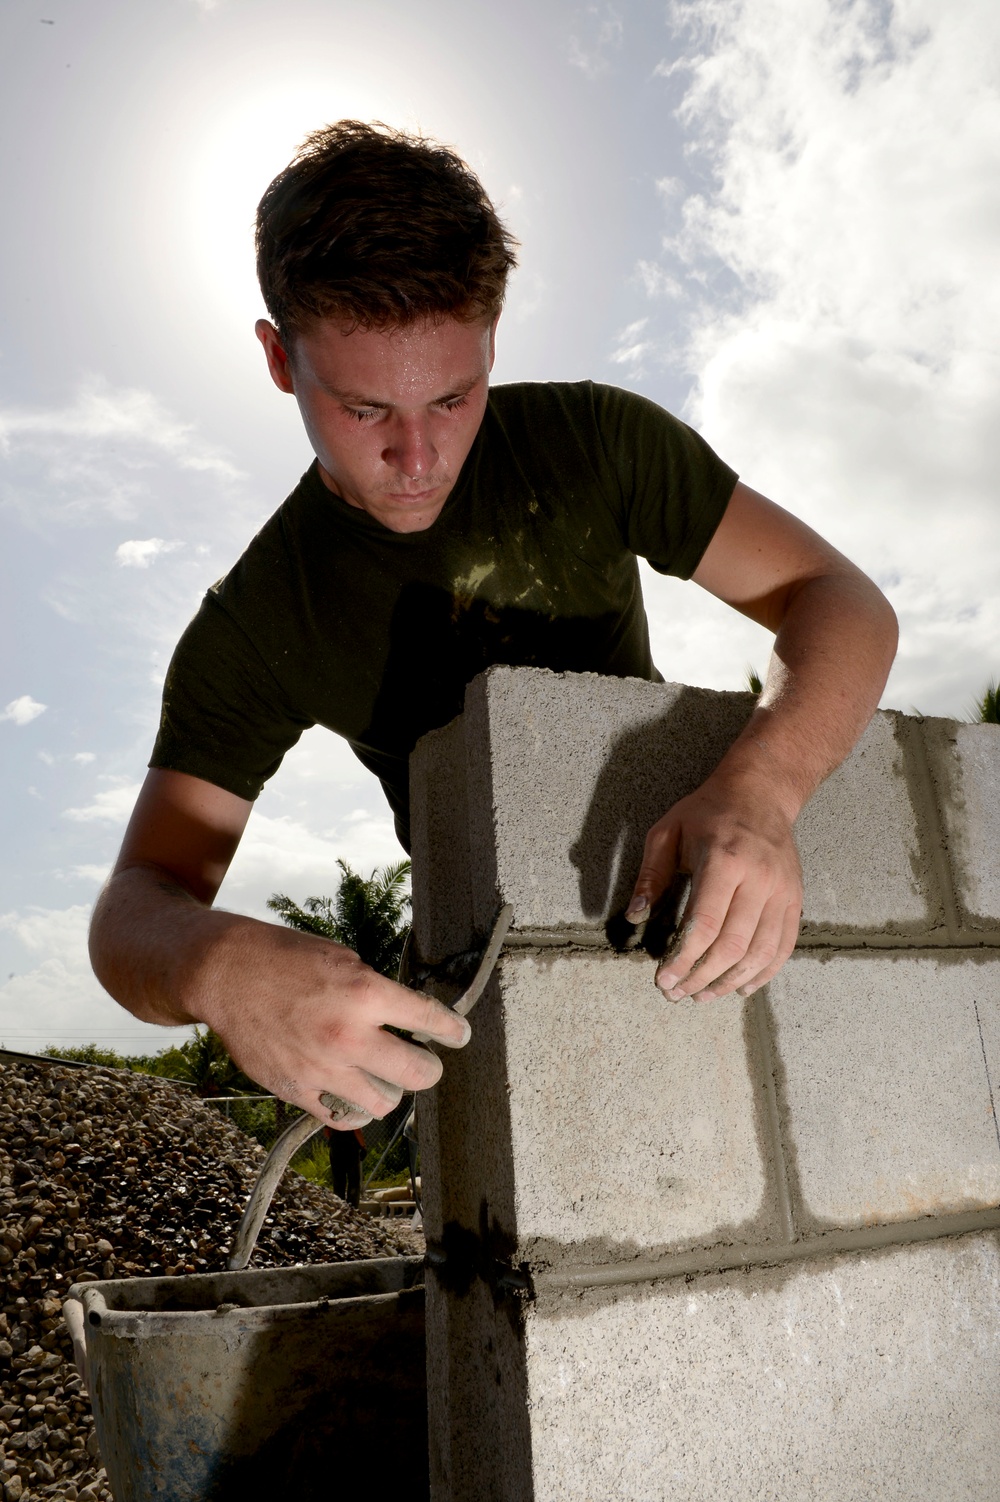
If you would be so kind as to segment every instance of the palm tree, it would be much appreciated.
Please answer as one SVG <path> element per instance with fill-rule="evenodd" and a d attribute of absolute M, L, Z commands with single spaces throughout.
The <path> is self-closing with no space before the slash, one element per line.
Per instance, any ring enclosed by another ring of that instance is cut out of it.
<path fill-rule="evenodd" d="M 222 1041 L 211 1028 L 196 1026 L 194 1037 L 175 1048 L 164 1050 L 157 1058 L 157 1073 L 170 1071 L 170 1077 L 187 1081 L 195 1086 L 196 1093 L 202 1097 L 255 1092 L 259 1088 L 231 1059 Z"/>
<path fill-rule="evenodd" d="M 337 860 L 342 876 L 335 898 L 308 896 L 301 907 L 285 894 L 273 894 L 266 903 L 288 926 L 335 941 L 355 950 L 362 962 L 391 979 L 397 978 L 401 953 L 410 927 L 404 917 L 411 900 L 406 885 L 412 866 L 408 859 L 374 870 L 366 880 L 341 859 Z M 387 1116 L 384 1127 L 395 1129 L 399 1112 L 408 1113 L 413 1103 L 406 1096 L 403 1103 Z M 366 1139 L 371 1150 L 377 1157 L 385 1143 L 377 1124 Z M 276 1101 L 278 1129 L 283 1129 L 285 1118 L 284 1102 Z"/>
<path fill-rule="evenodd" d="M 342 878 L 335 897 L 307 897 L 302 908 L 285 894 L 273 894 L 266 904 L 289 926 L 327 938 L 353 949 L 365 964 L 384 975 L 395 979 L 408 928 L 404 915 L 411 901 L 406 886 L 412 864 L 406 860 L 374 870 L 367 879 L 355 872 L 345 861 L 338 859 Z"/>
<path fill-rule="evenodd" d="M 763 688 L 763 684 L 761 679 L 755 668 L 752 664 L 748 664 L 746 668 L 746 676 L 745 680 L 748 691 L 755 695 L 759 696 Z"/>
<path fill-rule="evenodd" d="M 996 680 L 992 678 L 987 685 L 982 697 L 975 702 L 974 706 L 973 723 L 979 723 L 1000 724 L 1000 694 Z"/>

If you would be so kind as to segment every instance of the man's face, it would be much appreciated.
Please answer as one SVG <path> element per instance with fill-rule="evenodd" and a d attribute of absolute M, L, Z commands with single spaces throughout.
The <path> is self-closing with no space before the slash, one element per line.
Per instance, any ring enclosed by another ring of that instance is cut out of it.
<path fill-rule="evenodd" d="M 255 329 L 266 351 L 270 372 L 279 389 L 294 394 L 324 482 L 348 504 L 363 510 L 392 531 L 406 533 L 427 529 L 437 519 L 466 459 L 486 410 L 489 373 L 493 365 L 495 322 L 468 323 L 447 317 L 384 331 L 346 330 L 339 324 L 323 320 L 295 338 L 293 349 L 286 353 L 272 324 L 261 319 Z"/>

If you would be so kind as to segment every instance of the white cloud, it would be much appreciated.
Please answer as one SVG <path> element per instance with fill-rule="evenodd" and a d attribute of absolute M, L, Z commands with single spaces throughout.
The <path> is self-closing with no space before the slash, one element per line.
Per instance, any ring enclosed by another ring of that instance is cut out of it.
<path fill-rule="evenodd" d="M 161 538 L 153 537 L 144 540 L 134 539 L 123 542 L 115 550 L 115 560 L 121 567 L 148 568 L 156 556 L 174 551 L 184 545 L 178 541 L 166 541 Z"/>
<path fill-rule="evenodd" d="M 79 524 L 109 517 L 125 520 L 135 516 L 149 493 L 152 470 L 165 461 L 184 472 L 202 474 L 228 484 L 243 476 L 228 457 L 201 437 L 194 425 L 179 420 L 147 391 L 113 387 L 101 377 L 92 376 L 82 383 L 71 405 L 51 409 L 0 408 L 0 457 L 16 467 L 16 478 L 4 484 L 0 495 L 29 524 L 41 526 L 55 520 Z"/>
<path fill-rule="evenodd" d="M 78 764 L 85 765 L 92 763 L 95 759 L 95 753 L 91 752 L 78 752 L 73 755 L 71 759 Z"/>
<path fill-rule="evenodd" d="M 10 721 L 19 726 L 25 726 L 45 712 L 47 706 L 35 700 L 29 695 L 23 695 L 9 702 L 0 716 L 0 721 Z"/>
<path fill-rule="evenodd" d="M 67 880 L 83 880 L 103 885 L 109 874 L 111 868 L 109 864 L 102 865 L 94 864 L 81 864 L 75 866 L 68 871 L 59 871 L 54 874 L 60 879 Z"/>
<path fill-rule="evenodd" d="M 745 479 L 803 516 L 886 584 L 901 617 L 903 641 L 888 701 L 942 713 L 962 713 L 978 683 L 996 671 L 1000 623 L 994 571 L 1000 537 L 995 491 L 1000 455 L 1000 277 L 1000 96 L 995 63 L 1000 37 L 1000 10 L 989 0 L 944 8 L 935 0 L 862 1 L 846 6 L 821 0 L 701 0 L 673 9 L 690 42 L 683 120 L 714 185 L 683 202 L 678 231 L 665 242 L 663 276 L 685 276 L 693 310 L 688 357 L 697 379 L 690 415 Z"/>
<path fill-rule="evenodd" d="M 98 983 L 91 970 L 86 947 L 90 908 L 83 904 L 64 909 L 32 908 L 0 914 L 0 927 L 22 945 L 29 967 L 0 985 L 0 1042 L 28 1051 L 41 1050 L 48 1043 L 61 1044 L 97 1041 L 124 1052 L 155 1052 L 189 1035 L 188 1031 L 155 1027 L 138 1021 L 120 1008 Z"/>
<path fill-rule="evenodd" d="M 643 359 L 654 347 L 650 339 L 642 337 L 647 327 L 648 319 L 642 318 L 631 323 L 621 330 L 617 337 L 616 345 L 610 355 L 611 363 L 631 366 L 631 373 L 634 378 L 643 374 Z"/>
<path fill-rule="evenodd" d="M 124 825 L 130 816 L 142 784 L 124 780 L 111 787 L 97 793 L 88 805 L 64 810 L 63 816 L 74 821 L 83 823 L 102 822 Z"/>
<path fill-rule="evenodd" d="M 401 859 L 403 854 L 396 839 L 390 815 L 364 808 L 353 810 L 319 835 L 299 820 L 285 815 L 271 816 L 257 809 L 252 813 L 238 851 L 219 894 L 218 904 L 265 915 L 267 898 L 274 892 L 282 891 L 300 901 L 311 895 L 333 895 L 341 877 L 336 862 L 340 857 L 366 875 L 375 867 Z"/>
<path fill-rule="evenodd" d="M 570 35 L 568 55 L 570 64 L 580 69 L 588 78 L 594 78 L 608 71 L 611 64 L 609 55 L 621 49 L 623 37 L 623 23 L 620 13 L 610 4 L 599 5 L 588 5 L 578 17 L 583 35 Z"/>

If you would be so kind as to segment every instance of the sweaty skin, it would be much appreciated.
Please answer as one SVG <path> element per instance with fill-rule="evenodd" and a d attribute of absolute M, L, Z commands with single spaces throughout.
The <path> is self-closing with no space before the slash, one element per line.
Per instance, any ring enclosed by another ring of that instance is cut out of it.
<path fill-rule="evenodd" d="M 804 802 L 852 747 L 876 707 L 896 645 L 895 617 L 873 583 L 801 522 L 740 483 L 694 577 L 696 583 L 777 634 L 767 683 L 746 729 L 701 788 L 666 812 L 649 833 L 628 914 L 638 922 L 680 870 L 692 875 L 682 942 L 656 972 L 656 982 L 671 999 L 747 994 L 774 976 L 794 947 L 801 909 L 801 873 L 792 830 Z M 148 772 L 114 869 L 95 909 L 91 930 L 91 962 L 104 987 L 140 1019 L 162 1024 L 206 1022 L 219 1034 L 235 1061 L 261 1085 L 341 1131 L 387 1113 L 406 1092 L 435 1084 L 443 1068 L 437 1055 L 384 1030 L 390 1025 L 450 1047 L 462 1047 L 471 1035 L 468 1023 L 432 999 L 405 989 L 365 967 L 353 952 L 321 938 L 212 907 L 253 805 L 205 781 L 176 771 Z M 280 390 L 296 397 L 325 485 L 394 532 L 416 532 L 433 525 L 457 479 L 484 415 L 496 325 L 445 318 L 385 331 L 346 328 L 321 320 L 285 349 L 271 323 L 256 325 L 272 378 Z"/>

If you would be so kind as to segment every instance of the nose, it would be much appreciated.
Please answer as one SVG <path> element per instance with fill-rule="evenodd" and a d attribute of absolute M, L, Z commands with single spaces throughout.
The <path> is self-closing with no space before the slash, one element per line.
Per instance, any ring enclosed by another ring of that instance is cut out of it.
<path fill-rule="evenodd" d="M 431 473 L 438 459 L 438 452 L 434 444 L 428 419 L 424 414 L 400 414 L 397 418 L 390 440 L 382 452 L 382 460 L 406 478 L 413 480 Z"/>

